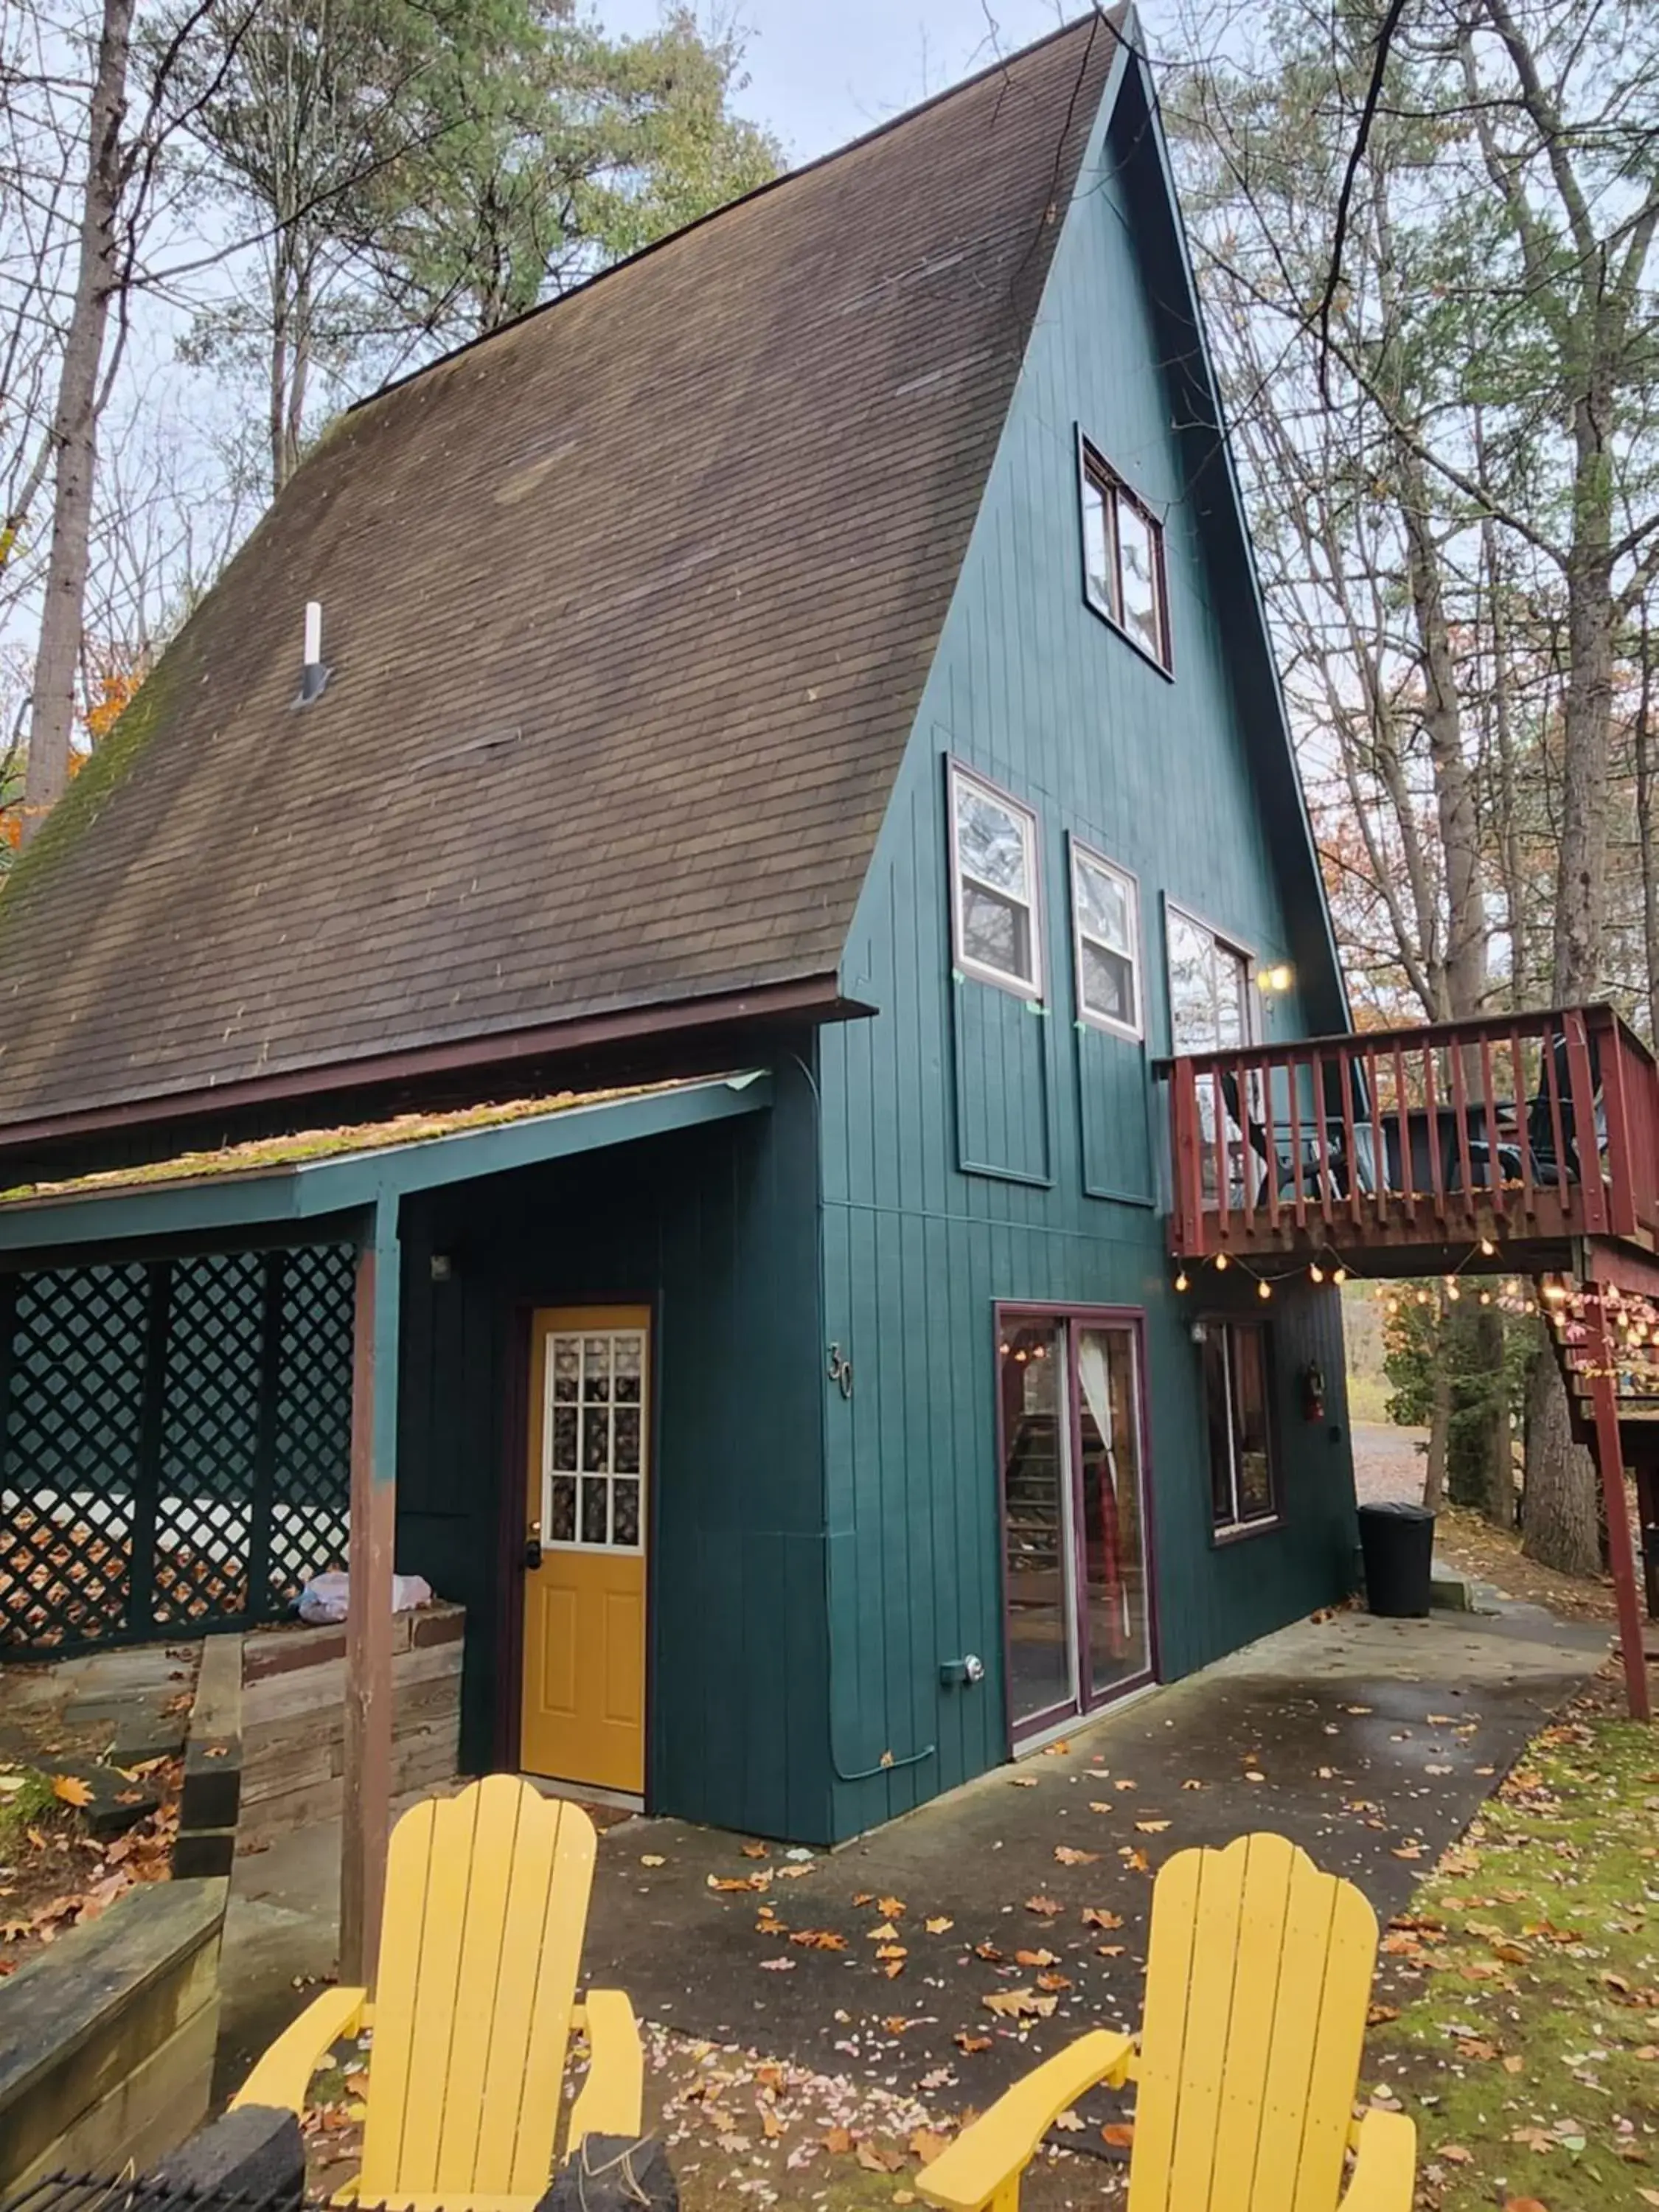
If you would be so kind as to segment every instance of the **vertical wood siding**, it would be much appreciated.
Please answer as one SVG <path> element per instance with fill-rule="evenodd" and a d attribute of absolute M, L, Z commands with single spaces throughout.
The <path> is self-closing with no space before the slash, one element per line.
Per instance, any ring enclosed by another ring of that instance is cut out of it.
<path fill-rule="evenodd" d="M 1146 1308 L 1161 1674 L 1173 1679 L 1347 1589 L 1354 1532 L 1336 1295 L 1288 1285 L 1271 1304 L 1285 1526 L 1244 1543 L 1212 1546 L 1191 1302 L 1172 1292 L 1160 1193 L 1164 1104 L 1146 1069 L 1170 1044 L 1163 909 L 1166 897 L 1204 917 L 1267 959 L 1301 963 L 1323 1012 L 1334 992 L 1313 878 L 1291 868 L 1301 827 L 1268 817 L 1247 754 L 1262 702 L 1242 687 L 1239 627 L 1255 619 L 1208 434 L 1177 428 L 1191 413 L 1169 362 L 1179 342 L 1174 232 L 1148 198 L 1144 119 L 1121 106 L 1111 140 L 1091 153 L 1069 214 L 997 461 L 847 954 L 846 988 L 882 1011 L 823 1036 L 825 1334 L 849 1347 L 856 1387 L 830 1399 L 827 1447 L 837 1743 L 895 1764 L 873 1779 L 836 1784 L 836 1826 L 843 1834 L 896 1813 L 1005 1757 L 998 1482 L 994 1445 L 994 1302 L 1030 1299 Z M 1048 1016 L 952 971 L 943 756 L 950 754 L 1006 787 L 1038 814 Z M 1170 681 L 1085 605 L 1081 590 L 1076 442 L 1079 428 L 1164 520 L 1176 678 Z M 1076 1023 L 1066 841 L 1073 834 L 1139 876 L 1146 1046 L 1127 1044 Z M 1310 1358 L 1326 1369 L 1329 1429 L 1301 1419 L 1299 1375 Z M 941 1689 L 939 1662 L 974 1650 L 990 1668 L 982 1688 Z M 1303 1033 L 1296 993 L 1273 1006 L 1269 1035 Z"/>
<path fill-rule="evenodd" d="M 497 1700 L 516 1705 L 516 1684 L 497 1679 L 496 1644 L 506 1590 L 499 1568 L 503 1480 L 523 1486 L 522 1442 L 508 1430 L 525 1305 L 648 1304 L 655 1315 L 654 1474 L 650 1547 L 649 1793 L 654 1809 L 767 1834 L 824 1841 L 830 1821 L 823 1531 L 818 1380 L 823 1370 L 815 1206 L 815 1113 L 806 1077 L 786 1057 L 774 1073 L 777 1102 L 771 1112 L 467 1187 L 407 1210 L 398 1565 L 469 1606 L 462 1750 L 471 1767 L 492 1764 Z M 431 1281 L 432 1252 L 451 1256 L 451 1279 Z"/>

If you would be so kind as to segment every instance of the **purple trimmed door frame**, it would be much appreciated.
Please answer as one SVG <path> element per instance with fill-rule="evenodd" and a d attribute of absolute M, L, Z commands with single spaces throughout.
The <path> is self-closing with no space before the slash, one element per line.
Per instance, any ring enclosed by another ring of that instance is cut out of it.
<path fill-rule="evenodd" d="M 1145 1310 L 1138 1308 L 1083 1305 L 1038 1300 L 1006 1300 L 994 1304 L 993 1328 L 999 1559 L 1006 1740 L 1011 1752 L 1070 1720 L 1084 1717 L 1158 1679 L 1158 1629 Z M 1009 1328 L 1032 1321 L 1056 1327 L 1065 1348 L 1064 1407 L 1066 1421 L 1066 1483 L 1071 1568 L 1066 1625 L 1074 1694 L 1038 1712 L 1016 1717 L 1010 1614 L 1006 1479 L 1009 1442 L 1004 1411 L 1002 1346 Z M 1096 1692 L 1091 1686 L 1089 1591 L 1082 1439 L 1082 1397 L 1078 1347 L 1079 1332 L 1091 1328 L 1115 1330 L 1129 1335 L 1135 1368 L 1132 1402 L 1136 1427 L 1137 1521 L 1147 1662 L 1143 1668 Z"/>

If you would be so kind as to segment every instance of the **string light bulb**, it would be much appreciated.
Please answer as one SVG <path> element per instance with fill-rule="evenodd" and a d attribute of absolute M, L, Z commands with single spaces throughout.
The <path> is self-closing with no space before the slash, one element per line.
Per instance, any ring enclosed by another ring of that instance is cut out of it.
<path fill-rule="evenodd" d="M 1320 1266 L 1316 1262 L 1310 1264 L 1309 1269 L 1310 1280 L 1316 1284 L 1322 1283 L 1324 1279 L 1324 1273 Z"/>
<path fill-rule="evenodd" d="M 1229 1255 L 1224 1252 L 1217 1255 L 1215 1258 L 1215 1266 L 1218 1273 L 1224 1272 L 1230 1264 Z"/>
<path fill-rule="evenodd" d="M 1495 1254 L 1496 1247 L 1491 1237 L 1483 1236 L 1480 1240 L 1480 1250 L 1484 1256 L 1492 1256 Z"/>
<path fill-rule="evenodd" d="M 1332 1273 L 1331 1279 L 1334 1284 L 1340 1286 L 1348 1279 L 1348 1272 L 1346 1267 L 1339 1265 Z"/>
<path fill-rule="evenodd" d="M 1174 1284 L 1174 1289 L 1178 1293 L 1183 1293 L 1190 1288 L 1189 1279 L 1184 1270 L 1178 1273 Z"/>
<path fill-rule="evenodd" d="M 1265 1301 L 1272 1297 L 1272 1286 L 1265 1279 L 1258 1281 L 1257 1292 L 1259 1298 Z"/>

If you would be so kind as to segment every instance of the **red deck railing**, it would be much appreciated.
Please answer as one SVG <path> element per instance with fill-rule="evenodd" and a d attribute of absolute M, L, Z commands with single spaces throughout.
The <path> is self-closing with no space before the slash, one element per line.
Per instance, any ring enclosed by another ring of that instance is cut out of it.
<path fill-rule="evenodd" d="M 1659 1065 L 1610 1007 L 1598 1006 L 1500 1016 L 1181 1056 L 1164 1065 L 1170 1085 L 1173 1198 L 1170 1243 L 1177 1255 L 1376 1244 L 1442 1246 L 1498 1235 L 1541 1241 L 1583 1234 L 1624 1237 L 1659 1231 Z"/>

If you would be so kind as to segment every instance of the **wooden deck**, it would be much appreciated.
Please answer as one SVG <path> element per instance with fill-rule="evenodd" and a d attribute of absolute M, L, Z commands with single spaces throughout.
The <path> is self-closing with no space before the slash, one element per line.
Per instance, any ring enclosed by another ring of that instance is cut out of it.
<path fill-rule="evenodd" d="M 1180 1055 L 1159 1067 L 1170 1085 L 1171 1206 L 1169 1237 L 1181 1288 L 1203 1267 L 1238 1261 L 1269 1291 L 1273 1276 L 1513 1274 L 1547 1279 L 1545 1306 L 1578 1439 L 1593 1450 L 1600 1470 L 1629 1708 L 1645 1721 L 1650 1704 L 1625 1470 L 1636 1468 L 1644 1522 L 1659 1516 L 1659 1064 L 1610 1007 L 1589 1006 Z"/>
<path fill-rule="evenodd" d="M 1588 1007 L 1368 1032 L 1178 1057 L 1164 1066 L 1170 1085 L 1173 1195 L 1170 1245 L 1178 1259 L 1362 1257 L 1367 1273 L 1425 1273 L 1478 1259 L 1528 1273 L 1567 1264 L 1576 1239 L 1620 1239 L 1643 1254 L 1659 1246 L 1659 1066 L 1610 1007 Z"/>

